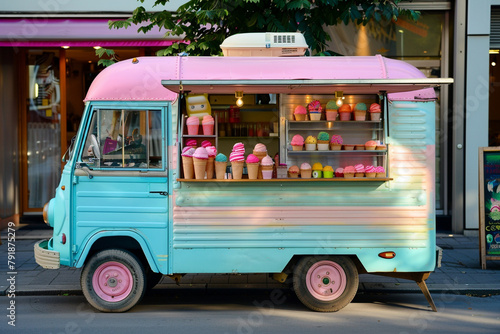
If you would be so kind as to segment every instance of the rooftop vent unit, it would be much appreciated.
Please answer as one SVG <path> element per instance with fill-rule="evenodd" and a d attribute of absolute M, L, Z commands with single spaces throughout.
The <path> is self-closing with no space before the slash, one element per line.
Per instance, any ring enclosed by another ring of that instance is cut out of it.
<path fill-rule="evenodd" d="M 299 33 L 244 33 L 231 36 L 224 40 L 220 47 L 223 51 L 224 56 L 229 57 L 273 57 L 296 56 L 303 56 L 308 48 L 303 35 Z"/>

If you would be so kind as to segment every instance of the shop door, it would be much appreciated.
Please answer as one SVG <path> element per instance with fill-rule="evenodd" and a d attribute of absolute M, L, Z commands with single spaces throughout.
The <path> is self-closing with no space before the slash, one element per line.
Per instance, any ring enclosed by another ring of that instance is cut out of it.
<path fill-rule="evenodd" d="M 80 245 L 84 240 L 79 240 L 90 234 L 96 229 L 117 229 L 138 231 L 150 241 L 162 247 L 167 245 L 168 197 L 168 174 L 166 158 L 166 146 L 162 138 L 166 138 L 165 133 L 165 108 L 151 109 L 122 109 L 105 107 L 107 108 L 94 108 L 91 115 L 87 120 L 86 135 L 75 162 L 72 195 L 72 205 L 77 233 L 75 243 Z M 161 255 L 164 250 L 157 250 Z"/>
<path fill-rule="evenodd" d="M 23 161 L 23 185 L 22 189 L 23 195 L 23 213 L 40 212 L 42 207 L 53 197 L 60 178 L 61 168 L 61 89 L 58 51 L 30 51 L 27 55 L 27 96 L 26 113 L 23 117 L 23 154 L 25 154 Z"/>

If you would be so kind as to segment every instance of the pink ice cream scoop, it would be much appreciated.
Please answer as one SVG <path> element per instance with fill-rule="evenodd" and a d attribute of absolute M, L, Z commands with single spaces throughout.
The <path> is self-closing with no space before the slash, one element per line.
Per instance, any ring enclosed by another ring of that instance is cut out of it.
<path fill-rule="evenodd" d="M 208 146 L 205 148 L 208 154 L 208 157 L 215 157 L 217 154 L 217 150 L 215 146 Z"/>
<path fill-rule="evenodd" d="M 293 136 L 291 143 L 291 145 L 296 146 L 302 146 L 304 143 L 304 138 L 300 135 L 296 134 L 298 135 Z"/>
<path fill-rule="evenodd" d="M 209 146 L 212 146 L 212 143 L 210 141 L 206 140 L 204 140 L 201 144 L 201 146 L 205 148 Z"/>
<path fill-rule="evenodd" d="M 208 159 L 208 153 L 206 149 L 202 147 L 200 147 L 196 149 L 194 153 L 193 158 L 202 159 Z"/>
<path fill-rule="evenodd" d="M 188 157 L 192 157 L 195 152 L 195 149 L 191 147 L 185 147 L 182 152 L 181 155 L 184 156 Z"/>
<path fill-rule="evenodd" d="M 376 173 L 376 168 L 374 166 L 370 165 L 368 165 L 367 167 L 366 165 L 365 172 L 368 173 Z"/>
<path fill-rule="evenodd" d="M 261 143 L 259 143 L 255 145 L 254 150 L 256 152 L 267 152 L 267 149 L 265 145 Z"/>
<path fill-rule="evenodd" d="M 214 120 L 212 116 L 210 115 L 205 115 L 204 117 L 203 115 L 202 125 L 212 125 L 214 124 Z"/>
<path fill-rule="evenodd" d="M 309 163 L 305 162 L 301 164 L 300 169 L 302 170 L 306 170 L 311 169 L 311 165 Z"/>
<path fill-rule="evenodd" d="M 344 169 L 344 174 L 354 174 L 356 171 L 355 167 L 353 166 L 346 166 Z"/>
<path fill-rule="evenodd" d="M 232 161 L 244 161 L 244 152 L 245 154 L 244 144 L 240 142 L 234 145 L 233 148 L 232 153 L 231 151 L 229 159 L 232 163 Z"/>
<path fill-rule="evenodd" d="M 339 135 L 332 135 L 330 141 L 330 143 L 335 144 L 342 145 L 343 143 L 343 138 Z"/>
<path fill-rule="evenodd" d="M 268 155 L 262 159 L 261 164 L 263 166 L 271 166 L 275 163 L 274 162 L 270 156 Z"/>
<path fill-rule="evenodd" d="M 189 139 L 191 140 L 187 140 L 185 146 L 188 147 L 186 146 L 196 147 L 197 145 L 197 141 L 194 139 Z"/>
<path fill-rule="evenodd" d="M 320 102 L 317 100 L 313 100 L 315 101 L 310 102 L 307 107 L 309 111 L 317 111 L 321 112 L 322 110 L 322 108 Z"/>
<path fill-rule="evenodd" d="M 375 167 L 376 174 L 377 173 L 385 173 L 385 168 L 381 166 L 379 166 Z"/>
<path fill-rule="evenodd" d="M 301 105 L 299 105 L 295 108 L 294 113 L 295 114 L 307 114 L 307 111 L 305 107 Z"/>
<path fill-rule="evenodd" d="M 260 162 L 260 159 L 256 156 L 254 154 L 250 154 L 247 156 L 246 163 L 256 163 Z"/>
<path fill-rule="evenodd" d="M 356 173 L 363 173 L 365 172 L 365 168 L 363 164 L 356 164 L 354 167 L 356 171 Z"/>
<path fill-rule="evenodd" d="M 186 125 L 199 125 L 200 123 L 200 119 L 196 116 L 190 116 L 192 117 L 188 117 L 186 121 Z"/>
<path fill-rule="evenodd" d="M 374 113 L 381 113 L 381 106 L 377 103 L 372 103 L 369 108 L 369 112 Z"/>

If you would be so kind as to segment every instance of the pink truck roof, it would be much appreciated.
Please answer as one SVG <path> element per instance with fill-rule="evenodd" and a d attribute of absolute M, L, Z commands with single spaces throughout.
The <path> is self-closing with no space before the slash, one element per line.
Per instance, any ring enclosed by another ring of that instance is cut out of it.
<path fill-rule="evenodd" d="M 428 88 L 444 83 L 452 83 L 451 79 L 427 78 L 416 68 L 406 62 L 385 58 L 378 55 L 367 57 L 191 57 L 140 57 L 119 62 L 103 70 L 94 80 L 84 101 L 174 101 L 177 97 L 177 93 L 182 90 L 194 93 L 224 94 L 233 94 L 235 90 L 243 90 L 248 93 L 333 94 L 335 90 L 343 90 L 345 94 L 360 94 L 375 93 L 382 90 L 392 93 L 389 99 L 398 100 L 435 99 L 434 89 Z"/>

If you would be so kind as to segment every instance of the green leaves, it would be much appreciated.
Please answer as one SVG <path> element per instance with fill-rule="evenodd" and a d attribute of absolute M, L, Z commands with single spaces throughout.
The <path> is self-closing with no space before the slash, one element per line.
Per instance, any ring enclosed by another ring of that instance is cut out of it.
<path fill-rule="evenodd" d="M 134 24 L 139 25 L 138 32 L 146 33 L 155 28 L 165 32 L 165 36 L 179 36 L 179 40 L 175 42 L 170 46 L 156 53 L 161 56 L 172 55 L 182 52 L 188 52 L 191 56 L 202 55 L 222 55 L 220 45 L 225 38 L 236 33 L 255 32 L 300 32 L 304 35 L 309 46 L 315 54 L 325 56 L 332 54 L 326 50 L 326 42 L 330 40 L 330 36 L 324 31 L 324 26 L 353 22 L 357 24 L 367 24 L 370 20 L 397 19 L 399 15 L 404 15 L 416 21 L 421 13 L 409 10 L 400 10 L 397 6 L 401 0 L 216 0 L 189 0 L 182 5 L 174 12 L 169 12 L 160 8 L 170 0 L 154 0 L 154 6 L 156 12 L 147 12 L 144 7 L 140 6 L 135 9 L 130 17 L 124 20 L 110 21 L 108 27 L 118 29 L 127 28 Z M 117 58 L 106 53 L 109 59 L 102 64 L 108 64 Z M 153 0 L 138 0 L 142 3 Z"/>

